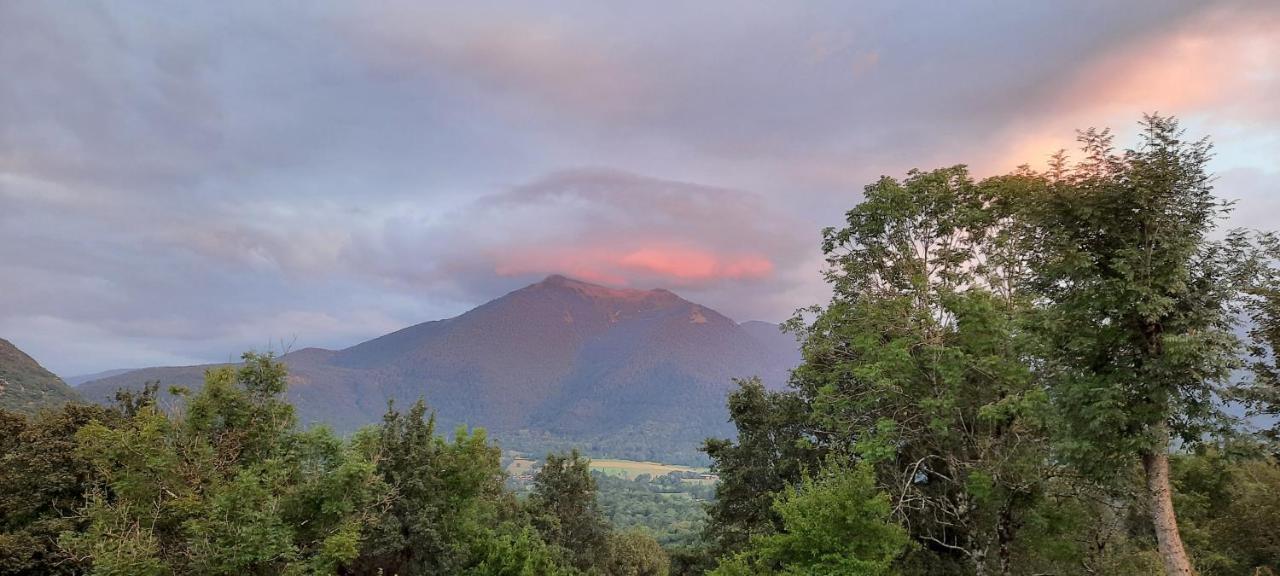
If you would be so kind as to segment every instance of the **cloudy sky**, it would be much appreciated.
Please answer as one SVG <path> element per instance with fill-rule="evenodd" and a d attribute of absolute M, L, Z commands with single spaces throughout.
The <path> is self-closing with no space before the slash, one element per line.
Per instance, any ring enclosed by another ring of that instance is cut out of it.
<path fill-rule="evenodd" d="M 963 162 L 981 176 L 1032 163 L 1071 143 L 1076 127 L 1111 126 L 1127 139 L 1142 111 L 1178 114 L 1192 133 L 1213 135 L 1220 193 L 1241 200 L 1234 224 L 1277 228 L 1280 215 L 1280 2 L 715 2 L 346 2 L 169 2 L 8 0 L 0 5 L 0 333 L 63 376 L 122 367 L 218 361 L 283 340 L 302 346 L 342 347 L 420 321 L 448 317 L 553 272 L 634 288 L 667 287 L 738 319 L 781 320 L 797 307 L 822 301 L 818 234 L 858 200 L 861 187 L 880 175 Z"/>

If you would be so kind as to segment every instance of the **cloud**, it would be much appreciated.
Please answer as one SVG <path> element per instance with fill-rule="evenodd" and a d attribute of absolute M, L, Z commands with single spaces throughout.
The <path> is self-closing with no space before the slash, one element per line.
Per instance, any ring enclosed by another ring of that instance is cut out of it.
<path fill-rule="evenodd" d="M 366 271 L 408 289 L 451 288 L 463 293 L 497 293 L 557 272 L 608 284 L 679 289 L 709 295 L 708 305 L 724 304 L 726 312 L 753 315 L 754 298 L 734 303 L 711 294 L 729 284 L 749 286 L 764 294 L 786 284 L 809 246 L 802 227 L 766 199 L 749 192 L 648 177 L 610 169 L 586 168 L 559 171 L 503 192 L 485 196 L 428 224 L 416 218 L 390 218 L 369 234 L 356 238 L 346 255 L 355 266 L 364 263 Z M 403 254 L 432 254 L 431 258 L 402 259 Z M 790 312 L 769 308 L 774 316 Z"/>
<path fill-rule="evenodd" d="M 1261 1 L 1148 0 L 1118 9 L 1107 3 L 931 4 L 821 2 L 804 5 L 720 1 L 622 6 L 550 0 L 520 5 L 482 0 L 459 7 L 399 0 L 358 4 L 321 1 L 299 6 L 239 1 L 182 6 L 111 3 L 0 2 L 0 92 L 0 335 L 22 344 L 59 372 L 85 372 L 145 363 L 226 360 L 244 348 L 298 335 L 298 345 L 344 346 L 407 324 L 449 316 L 555 271 L 611 284 L 671 288 L 738 318 L 779 319 L 797 307 L 825 300 L 818 230 L 836 224 L 876 176 L 959 162 L 985 174 L 1040 160 L 1085 126 L 1111 125 L 1125 133 L 1144 110 L 1179 114 L 1193 133 L 1216 136 L 1221 191 L 1241 199 L 1240 223 L 1266 225 L 1273 220 L 1278 130 L 1277 3 Z"/>
<path fill-rule="evenodd" d="M 983 167 L 993 171 L 1012 169 L 1022 163 L 1042 166 L 1057 149 L 1074 150 L 1074 130 L 1091 126 L 1116 128 L 1122 136 L 1130 133 L 1142 113 L 1178 114 L 1195 132 L 1227 136 L 1221 140 L 1229 147 L 1243 126 L 1273 126 L 1280 123 L 1280 75 L 1273 64 L 1280 58 L 1280 10 L 1273 6 L 1228 3 L 1209 7 L 1157 33 L 1133 39 L 1070 70 L 1055 91 L 1038 103 L 1034 117 L 1005 126 L 1005 145 L 993 159 L 984 159 Z"/>

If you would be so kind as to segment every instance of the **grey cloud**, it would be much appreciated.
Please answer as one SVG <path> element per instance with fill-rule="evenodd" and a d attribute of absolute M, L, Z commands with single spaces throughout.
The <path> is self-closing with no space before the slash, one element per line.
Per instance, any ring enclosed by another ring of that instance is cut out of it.
<path fill-rule="evenodd" d="M 61 372 L 85 372 L 122 366 L 226 359 L 240 349 L 297 334 L 301 345 L 340 346 L 408 323 L 448 316 L 575 261 L 610 279 L 643 287 L 666 285 L 739 318 L 775 319 L 824 297 L 816 236 L 857 200 L 861 185 L 881 174 L 960 161 L 988 168 L 1039 151 L 1024 135 L 1064 134 L 1099 115 L 1141 113 L 1109 103 L 1112 70 L 1142 70 L 1145 56 L 1160 64 L 1169 35 L 1196 33 L 1208 44 L 1224 42 L 1238 21 L 1271 26 L 1280 11 L 1269 2 L 995 3 L 981 1 L 926 4 L 716 2 L 649 4 L 473 2 L 461 5 L 399 1 L 372 3 L 57 3 L 15 0 L 0 7 L 0 173 L 0 332 Z M 1189 116 L 1195 126 L 1251 145 L 1222 146 L 1222 188 L 1241 191 L 1252 207 L 1239 221 L 1266 226 L 1273 214 L 1275 112 L 1264 105 L 1280 84 L 1272 82 L 1245 99 L 1224 93 L 1194 104 L 1234 111 L 1163 110 Z M 1129 67 L 1103 66 L 1117 53 Z"/>

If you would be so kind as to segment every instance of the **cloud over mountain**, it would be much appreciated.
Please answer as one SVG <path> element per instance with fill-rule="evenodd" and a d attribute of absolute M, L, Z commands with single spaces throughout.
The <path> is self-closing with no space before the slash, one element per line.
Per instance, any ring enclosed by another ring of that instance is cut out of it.
<path fill-rule="evenodd" d="M 1280 4 L 1258 0 L 1204 2 L 1150 0 L 1125 5 L 1089 2 L 992 6 L 986 3 L 642 4 L 620 8 L 587 2 L 474 3 L 450 8 L 416 2 L 277 4 L 239 1 L 183 6 L 105 3 L 0 2 L 0 71 L 13 80 L 0 85 L 0 330 L 58 372 L 76 373 L 155 363 L 225 360 L 226 352 L 297 335 L 303 345 L 341 346 L 418 318 L 450 316 L 549 272 L 562 271 L 626 286 L 671 285 L 733 315 L 776 319 L 824 298 L 816 236 L 858 200 L 861 186 L 881 175 L 964 161 L 983 174 L 1041 160 L 1087 125 L 1113 125 L 1123 137 L 1144 110 L 1178 114 L 1194 134 L 1214 134 L 1223 195 L 1240 199 L 1240 223 L 1256 223 L 1279 179 L 1274 59 L 1280 47 Z"/>

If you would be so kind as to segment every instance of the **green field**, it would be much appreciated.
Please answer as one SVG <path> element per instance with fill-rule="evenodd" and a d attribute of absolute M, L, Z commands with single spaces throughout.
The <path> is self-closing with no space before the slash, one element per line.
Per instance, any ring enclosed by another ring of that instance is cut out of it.
<path fill-rule="evenodd" d="M 526 457 L 518 457 L 513 458 L 506 471 L 513 476 L 518 476 L 522 474 L 532 474 L 537 465 L 537 461 Z"/>
<path fill-rule="evenodd" d="M 632 479 L 642 474 L 648 474 L 655 478 L 674 472 L 695 472 L 704 473 L 708 469 L 651 462 L 647 462 L 617 459 L 591 459 L 591 469 L 609 475 L 628 479 Z"/>
<path fill-rule="evenodd" d="M 653 462 L 618 459 L 592 459 L 590 466 L 592 470 L 614 477 L 633 480 L 639 475 L 648 474 L 655 478 L 674 472 L 689 472 L 706 473 L 709 469 L 703 468 Z M 515 456 L 507 468 L 507 472 L 513 476 L 532 473 L 539 464 L 536 460 L 523 456 Z M 699 483 L 712 481 L 690 479 L 686 482 Z"/>

